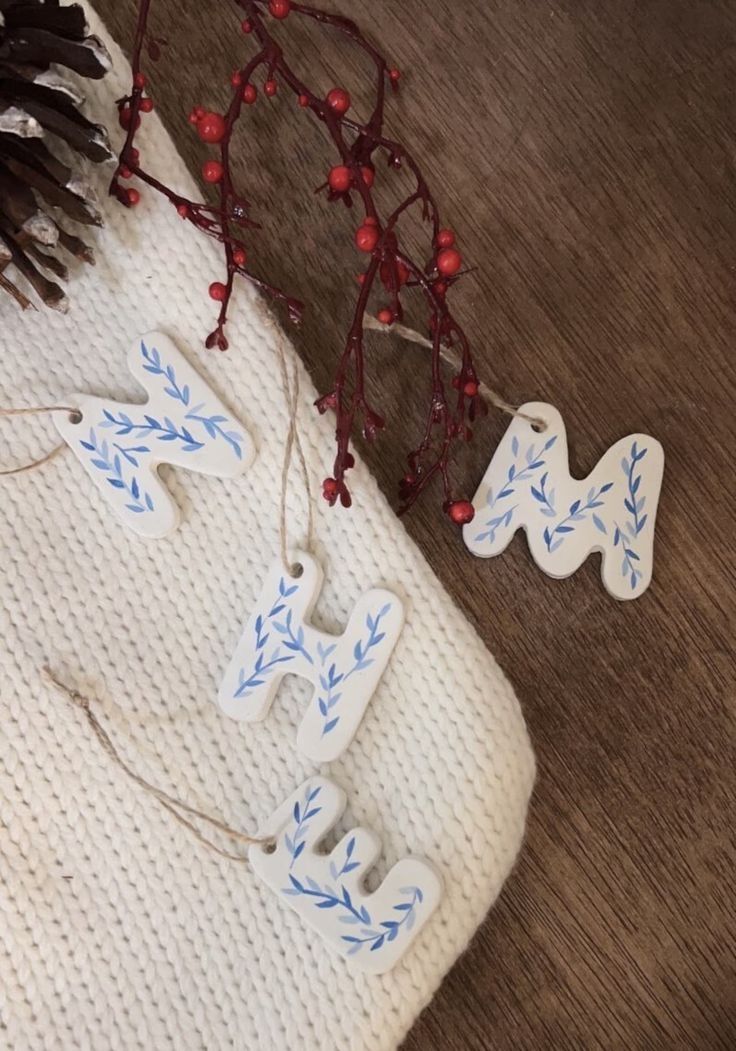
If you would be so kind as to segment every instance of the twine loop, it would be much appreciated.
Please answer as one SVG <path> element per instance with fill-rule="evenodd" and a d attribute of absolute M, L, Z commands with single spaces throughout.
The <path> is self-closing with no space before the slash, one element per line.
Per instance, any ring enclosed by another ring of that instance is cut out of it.
<path fill-rule="evenodd" d="M 511 417 L 523 419 L 532 425 L 539 434 L 547 430 L 548 423 L 543 418 L 530 415 L 505 400 L 488 386 L 484 384 L 480 388 L 479 393 L 484 400 Z M 387 325 L 379 321 L 371 315 L 366 314 L 364 320 L 364 328 L 390 335 L 397 335 L 409 341 L 433 350 L 434 345 L 431 340 L 412 329 L 400 323 L 394 323 Z M 457 356 L 447 347 L 440 346 L 440 357 L 455 369 L 459 368 L 460 362 Z"/>
<path fill-rule="evenodd" d="M 203 835 L 195 825 L 183 815 L 182 811 L 207 823 L 230 838 L 247 845 L 258 845 L 270 852 L 274 846 L 273 837 L 261 837 L 251 836 L 234 829 L 221 820 L 185 803 L 148 781 L 132 769 L 120 755 L 109 733 L 101 723 L 92 708 L 90 700 L 76 689 L 67 685 L 56 678 L 47 666 L 41 669 L 42 678 L 83 712 L 91 729 L 104 751 L 131 780 L 151 796 L 198 840 L 213 852 L 226 859 L 244 863 L 248 862 L 248 855 L 234 854 L 225 850 Z"/>
<path fill-rule="evenodd" d="M 284 333 L 269 314 L 265 314 L 264 322 L 274 335 L 282 387 L 287 406 L 288 426 L 282 464 L 279 512 L 279 533 L 280 555 L 284 570 L 291 577 L 301 577 L 302 567 L 297 563 L 292 563 L 289 558 L 287 514 L 287 497 L 290 473 L 294 451 L 296 450 L 303 482 L 307 513 L 307 531 L 306 546 L 308 551 L 313 551 L 315 532 L 313 500 L 310 483 L 310 474 L 298 425 L 299 391 L 299 364 L 296 354 L 290 376 L 288 369 Z"/>
<path fill-rule="evenodd" d="M 40 406 L 21 408 L 0 408 L 0 418 L 9 418 L 21 416 L 32 416 L 62 412 L 67 414 L 72 422 L 77 423 L 81 422 L 82 415 L 79 409 L 75 407 L 59 405 Z M 0 476 L 7 476 L 21 474 L 38 468 L 54 459 L 66 446 L 66 442 L 61 442 L 48 453 L 41 457 L 29 463 L 15 468 L 5 469 L 0 469 Z"/>

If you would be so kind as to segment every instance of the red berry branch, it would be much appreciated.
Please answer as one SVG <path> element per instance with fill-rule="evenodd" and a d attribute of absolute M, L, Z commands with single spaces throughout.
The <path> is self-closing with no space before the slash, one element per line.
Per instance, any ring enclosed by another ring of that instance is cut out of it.
<path fill-rule="evenodd" d="M 206 339 L 207 347 L 228 348 L 225 330 L 235 277 L 250 281 L 271 298 L 286 304 L 291 321 L 299 322 L 304 305 L 258 277 L 249 266 L 244 232 L 259 228 L 250 218 L 249 205 L 232 184 L 230 150 L 233 131 L 245 108 L 258 102 L 258 79 L 267 98 L 275 96 L 282 86 L 294 94 L 299 105 L 323 124 L 338 157 L 321 188 L 330 202 L 340 202 L 360 212 L 354 235 L 356 249 L 366 257 L 353 316 L 331 390 L 316 402 L 319 412 L 335 412 L 337 448 L 332 476 L 323 482 L 323 496 L 331 504 L 351 505 L 346 475 L 355 462 L 349 446 L 353 428 L 359 425 L 366 440 L 373 441 L 385 422 L 366 399 L 364 331 L 369 302 L 379 288 L 385 300 L 375 316 L 386 325 L 402 322 L 404 291 L 417 288 L 427 309 L 430 350 L 431 393 L 426 421 L 418 447 L 408 455 L 408 469 L 399 487 L 404 512 L 437 475 L 442 481 L 445 511 L 459 525 L 472 520 L 473 508 L 468 500 L 453 498 L 449 467 L 455 443 L 473 437 L 469 426 L 478 411 L 485 411 L 467 338 L 448 306 L 448 295 L 464 269 L 453 231 L 442 227 L 436 202 L 414 158 L 403 144 L 388 137 L 384 131 L 386 88 L 398 91 L 400 76 L 350 19 L 290 0 L 234 0 L 245 16 L 240 29 L 257 44 L 255 54 L 229 78 L 233 94 L 225 115 L 195 107 L 188 117 L 203 142 L 217 148 L 218 155 L 204 161 L 202 178 L 219 189 L 219 201 L 215 206 L 186 199 L 159 181 L 142 166 L 135 140 L 142 116 L 154 108 L 141 67 L 144 50 L 154 59 L 162 42 L 148 36 L 151 0 L 140 0 L 132 61 L 133 79 L 130 94 L 118 102 L 120 122 L 127 133 L 109 191 L 128 207 L 138 204 L 140 192 L 124 183 L 134 177 L 165 196 L 184 220 L 223 244 L 227 278 L 211 283 L 208 295 L 220 305 L 216 327 Z M 365 123 L 353 116 L 350 93 L 337 85 L 323 99 L 298 77 L 271 28 L 291 17 L 308 18 L 347 37 L 372 60 L 377 74 L 372 112 Z M 380 216 L 373 193 L 377 158 L 384 157 L 390 170 L 406 168 L 412 176 L 413 190 L 386 215 Z M 411 257 L 400 239 L 401 219 L 416 205 L 431 231 L 428 258 L 420 262 Z M 453 349 L 459 363 L 449 392 L 442 373 L 442 347 Z"/>

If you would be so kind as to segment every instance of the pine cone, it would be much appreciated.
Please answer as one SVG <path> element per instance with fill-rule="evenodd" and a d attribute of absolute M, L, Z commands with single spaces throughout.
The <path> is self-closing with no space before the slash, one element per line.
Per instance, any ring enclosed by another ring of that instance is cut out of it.
<path fill-rule="evenodd" d="M 100 79 L 110 67 L 110 58 L 100 39 L 89 35 L 83 10 L 78 4 L 60 7 L 57 0 L 0 0 L 0 288 L 10 293 L 24 309 L 32 304 L 7 276 L 7 267 L 12 263 L 47 306 L 66 311 L 68 302 L 62 288 L 43 274 L 42 270 L 66 281 L 67 267 L 49 250 L 60 248 L 81 259 L 94 264 L 91 248 L 63 227 L 64 218 L 88 225 L 102 225 L 93 194 L 80 177 L 52 153 L 47 144 L 49 139 L 66 142 L 69 156 L 81 155 L 96 163 L 113 156 L 105 130 L 82 116 L 78 108 L 85 99 L 51 68 L 59 65 L 87 78 Z"/>

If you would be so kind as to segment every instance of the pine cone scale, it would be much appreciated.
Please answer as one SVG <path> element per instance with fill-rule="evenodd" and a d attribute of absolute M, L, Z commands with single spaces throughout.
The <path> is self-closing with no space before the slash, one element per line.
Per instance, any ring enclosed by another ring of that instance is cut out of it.
<path fill-rule="evenodd" d="M 89 35 L 83 8 L 78 4 L 63 6 L 56 0 L 0 0 L 0 289 L 8 292 L 23 308 L 31 305 L 27 295 L 13 283 L 11 265 L 30 285 L 47 306 L 65 310 L 68 302 L 61 287 L 42 273 L 42 269 L 63 281 L 68 277 L 66 265 L 48 250 L 60 250 L 88 263 L 95 262 L 90 247 L 62 225 L 65 219 L 88 226 L 101 224 L 101 216 L 84 178 L 54 155 L 53 141 L 61 141 L 76 155 L 97 163 L 113 156 L 105 130 L 82 115 L 78 108 L 84 100 L 76 87 L 65 84 L 52 67 L 58 66 L 90 79 L 100 79 L 110 67 L 110 58 L 99 38 Z"/>

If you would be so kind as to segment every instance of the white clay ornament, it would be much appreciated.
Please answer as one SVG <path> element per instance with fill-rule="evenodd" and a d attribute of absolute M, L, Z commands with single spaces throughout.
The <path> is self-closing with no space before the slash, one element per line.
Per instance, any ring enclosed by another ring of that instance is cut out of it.
<path fill-rule="evenodd" d="M 75 420 L 66 415 L 57 418 L 57 428 L 114 512 L 124 524 L 145 538 L 157 539 L 169 535 L 179 523 L 179 510 L 157 473 L 162 463 L 222 478 L 233 478 L 243 473 L 256 455 L 253 442 L 242 426 L 234 419 L 205 382 L 164 334 L 152 331 L 134 342 L 128 355 L 129 370 L 147 391 L 148 401 L 141 404 L 126 404 L 83 394 L 71 395 L 82 419 Z"/>
<path fill-rule="evenodd" d="M 257 875 L 335 951 L 349 960 L 351 968 L 371 974 L 382 974 L 394 967 L 421 931 L 440 900 L 443 885 L 436 869 L 424 859 L 409 857 L 395 863 L 378 889 L 371 894 L 362 887 L 365 876 L 380 854 L 381 844 L 375 833 L 358 827 L 345 835 L 328 855 L 318 851 L 320 842 L 334 826 L 345 809 L 346 797 L 342 789 L 329 779 L 313 777 L 278 808 L 259 832 L 264 837 L 275 837 L 275 849 L 269 851 L 260 846 L 251 846 L 248 857 Z"/>
<path fill-rule="evenodd" d="M 633 434 L 613 444 L 584 481 L 570 477 L 566 432 L 562 417 L 553 406 L 543 403 L 526 403 L 519 411 L 546 422 L 546 429 L 539 433 L 527 419 L 515 417 L 500 443 L 473 500 L 476 516 L 463 530 L 464 541 L 471 552 L 485 558 L 501 554 L 519 528 L 525 529 L 531 554 L 540 569 L 552 577 L 563 578 L 573 574 L 593 551 L 602 552 L 602 583 L 614 598 L 621 600 L 637 598 L 646 590 L 652 577 L 655 521 L 664 468 L 664 454 L 660 442 L 645 434 Z"/>
<path fill-rule="evenodd" d="M 223 679 L 217 700 L 224 713 L 240 721 L 260 721 L 266 717 L 284 675 L 294 674 L 313 682 L 315 690 L 297 733 L 297 749 L 316 762 L 328 762 L 338 758 L 351 742 L 391 655 L 404 623 L 403 603 L 396 595 L 386 589 L 371 589 L 358 600 L 343 635 L 334 636 L 316 629 L 308 622 L 322 587 L 323 575 L 319 562 L 305 552 L 297 553 L 302 572 L 298 578 L 286 574 L 279 560 L 272 566 Z"/>

